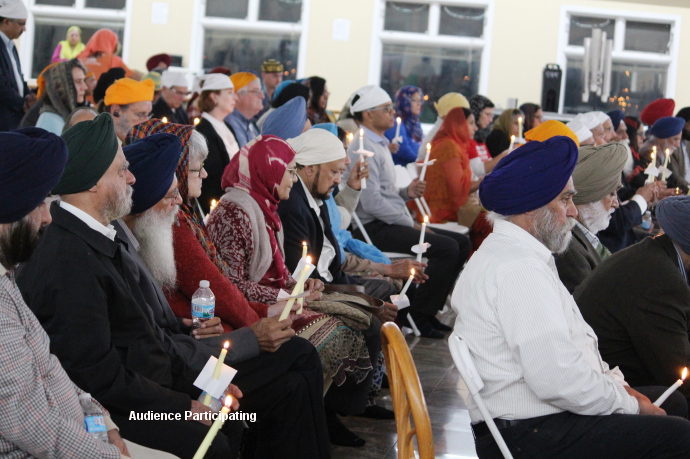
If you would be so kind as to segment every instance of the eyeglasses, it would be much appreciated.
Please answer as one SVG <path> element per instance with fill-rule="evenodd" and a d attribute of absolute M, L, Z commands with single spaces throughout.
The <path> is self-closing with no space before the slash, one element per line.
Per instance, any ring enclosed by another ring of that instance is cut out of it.
<path fill-rule="evenodd" d="M 256 89 L 252 90 L 248 90 L 242 91 L 245 93 L 257 95 L 263 95 L 263 91 L 260 89 Z"/>
<path fill-rule="evenodd" d="M 287 168 L 286 171 L 289 172 L 290 176 L 293 178 L 295 178 L 297 175 L 297 168 Z"/>
<path fill-rule="evenodd" d="M 180 91 L 176 89 L 173 88 L 172 90 L 176 95 L 181 96 L 186 96 L 190 94 L 190 92 L 188 91 Z"/>
<path fill-rule="evenodd" d="M 153 117 L 153 113 L 151 112 L 136 112 L 134 113 L 133 113 L 136 118 L 140 120 L 148 120 L 152 118 Z"/>
<path fill-rule="evenodd" d="M 11 19 L 11 21 L 18 25 L 22 27 L 25 27 L 26 25 L 26 20 L 21 21 L 19 20 Z"/>
<path fill-rule="evenodd" d="M 387 112 L 394 112 L 394 108 L 392 104 L 389 104 L 389 105 L 382 107 L 375 108 L 366 110 L 367 111 L 376 111 L 383 110 Z"/>
<path fill-rule="evenodd" d="M 199 168 L 200 169 L 189 169 L 188 173 L 198 173 L 198 177 L 200 177 L 201 173 L 201 172 L 204 168 L 204 163 L 202 162 Z"/>
<path fill-rule="evenodd" d="M 177 199 L 181 197 L 179 190 L 180 189 L 175 189 L 172 193 L 171 195 L 167 196 L 164 197 L 164 199 L 173 201 L 173 202 L 177 200 Z"/>

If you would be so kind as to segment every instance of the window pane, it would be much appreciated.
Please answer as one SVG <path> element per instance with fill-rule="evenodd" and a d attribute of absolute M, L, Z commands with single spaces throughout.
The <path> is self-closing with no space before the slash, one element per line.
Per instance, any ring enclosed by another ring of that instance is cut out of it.
<path fill-rule="evenodd" d="M 73 0 L 35 0 L 35 4 L 40 5 L 64 6 L 68 6 L 69 7 L 74 6 L 75 1 Z"/>
<path fill-rule="evenodd" d="M 420 33 L 426 33 L 428 29 L 429 6 L 427 4 L 407 3 L 386 2 L 386 6 L 384 26 L 384 30 L 409 32 Z"/>
<path fill-rule="evenodd" d="M 436 113 L 432 103 L 448 92 L 459 92 L 469 96 L 477 93 L 481 60 L 481 50 L 435 48 L 418 46 L 386 44 L 383 48 L 381 79 L 381 87 L 387 91 L 392 97 L 401 86 L 408 85 L 415 85 L 420 87 L 428 97 L 427 101 L 424 106 L 421 118 L 422 122 L 434 123 L 436 119 Z"/>
<path fill-rule="evenodd" d="M 442 5 L 441 12 L 439 33 L 442 35 L 448 35 L 472 37 L 482 37 L 484 25 L 485 10 L 480 8 L 457 7 Z"/>
<path fill-rule="evenodd" d="M 260 0 L 259 20 L 296 23 L 300 22 L 301 16 L 302 0 Z"/>
<path fill-rule="evenodd" d="M 206 5 L 206 16 L 215 17 L 232 18 L 245 19 L 248 14 L 248 0 L 207 0 Z"/>
<path fill-rule="evenodd" d="M 591 96 L 588 104 L 582 103 L 582 60 L 569 58 L 567 63 L 564 108 L 564 113 L 580 113 L 595 110 L 610 111 L 616 109 L 622 109 L 626 114 L 637 116 L 644 107 L 655 99 L 663 97 L 666 86 L 668 66 L 655 64 L 644 64 L 612 63 L 611 92 L 608 102 L 602 103 L 599 97 Z"/>
<path fill-rule="evenodd" d="M 274 35 L 227 31 L 207 30 L 205 34 L 204 57 L 203 65 L 206 70 L 218 66 L 224 66 L 230 68 L 233 72 L 246 71 L 260 72 L 261 64 L 266 60 L 271 58 L 282 62 L 285 70 L 284 79 L 295 79 L 299 42 L 299 35 Z"/>
<path fill-rule="evenodd" d="M 52 55 L 59 42 L 66 39 L 66 34 L 69 27 L 73 25 L 78 25 L 82 30 L 82 42 L 87 43 L 89 38 L 99 29 L 106 27 L 114 31 L 118 36 L 120 43 L 122 43 L 124 24 L 107 24 L 97 25 L 87 23 L 85 24 L 78 21 L 70 21 L 63 24 L 47 23 L 41 23 L 38 19 L 35 26 L 34 47 L 32 66 L 32 78 L 36 78 L 44 68 L 48 66 L 51 62 Z"/>
<path fill-rule="evenodd" d="M 625 49 L 628 50 L 668 54 L 670 45 L 671 33 L 671 24 L 662 24 L 638 22 L 627 21 L 626 25 L 625 44 Z"/>
<path fill-rule="evenodd" d="M 121 10 L 125 8 L 126 4 L 126 0 L 86 0 L 85 6 L 89 8 L 97 8 L 106 9 Z"/>
<path fill-rule="evenodd" d="M 607 33 L 607 39 L 614 38 L 615 24 L 615 20 L 613 19 L 572 16 L 570 23 L 569 40 L 568 45 L 583 46 L 584 38 L 592 36 L 592 29 L 598 28 Z"/>

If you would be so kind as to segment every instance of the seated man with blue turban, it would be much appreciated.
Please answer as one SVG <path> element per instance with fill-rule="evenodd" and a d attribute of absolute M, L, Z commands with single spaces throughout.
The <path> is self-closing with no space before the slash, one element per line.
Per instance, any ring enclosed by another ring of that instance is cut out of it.
<path fill-rule="evenodd" d="M 690 267 L 690 196 L 679 196 L 666 198 L 657 205 L 656 214 L 664 234 L 646 239 L 624 251 L 618 252 L 601 264 L 582 285 L 575 297 L 583 316 L 598 335 L 601 354 L 610 364 L 619 366 L 630 384 L 646 386 L 651 385 L 669 386 L 677 380 L 684 367 L 690 366 L 690 290 L 688 284 L 688 271 Z M 686 383 L 679 389 L 686 397 L 690 397 L 690 389 Z"/>
<path fill-rule="evenodd" d="M 466 341 L 479 374 L 484 383 L 481 395 L 514 458 L 540 457 L 665 458 L 690 456 L 690 421 L 669 415 L 641 393 L 630 388 L 619 368 L 609 368 L 598 352 L 596 335 L 583 319 L 575 302 L 559 278 L 553 256 L 567 250 L 578 212 L 572 199 L 576 192 L 572 177 L 578 158 L 578 149 L 570 138 L 558 136 L 543 142 L 533 141 L 513 151 L 480 183 L 479 196 L 495 228 L 465 266 L 452 297 L 452 306 L 458 314 L 454 332 Z M 476 403 L 470 398 L 468 403 L 477 452 L 481 459 L 503 457 Z M 678 393 L 661 406 L 672 414 L 687 415 L 687 405 Z"/>

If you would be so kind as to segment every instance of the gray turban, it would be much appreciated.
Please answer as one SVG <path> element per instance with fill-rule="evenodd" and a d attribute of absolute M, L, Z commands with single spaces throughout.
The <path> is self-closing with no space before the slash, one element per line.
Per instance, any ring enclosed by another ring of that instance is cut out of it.
<path fill-rule="evenodd" d="M 578 205 L 600 201 L 609 194 L 617 190 L 620 185 L 622 171 L 627 159 L 627 149 L 620 143 L 611 143 L 601 146 L 586 146 L 579 149 L 578 162 L 572 176 L 577 193 L 573 198 L 573 202 Z"/>

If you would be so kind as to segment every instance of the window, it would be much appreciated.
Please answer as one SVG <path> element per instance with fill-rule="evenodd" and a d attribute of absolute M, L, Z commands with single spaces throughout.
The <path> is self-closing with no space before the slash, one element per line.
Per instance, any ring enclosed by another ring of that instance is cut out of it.
<path fill-rule="evenodd" d="M 301 49 L 307 44 L 302 41 L 304 33 L 302 16 L 306 0 L 208 0 L 204 2 L 197 2 L 197 15 L 201 18 L 196 22 L 197 36 L 190 56 L 192 69 L 207 70 L 217 66 L 225 66 L 236 72 L 246 70 L 260 72 L 261 64 L 268 59 L 276 59 L 284 65 L 284 79 L 294 79 L 298 76 L 302 54 Z"/>
<path fill-rule="evenodd" d="M 46 66 L 50 64 L 53 53 L 59 42 L 66 39 L 66 32 L 69 27 L 75 25 L 82 29 L 82 42 L 87 43 L 89 38 L 98 30 L 102 28 L 108 28 L 112 30 L 118 35 L 122 49 L 126 49 L 125 25 L 127 20 L 125 11 L 127 0 L 35 0 L 29 7 L 29 17 L 27 21 L 27 30 L 21 38 L 20 50 L 22 62 L 30 64 L 24 66 L 23 71 L 26 78 L 36 78 Z"/>
<path fill-rule="evenodd" d="M 493 0 L 474 0 L 460 1 L 452 0 L 407 2 L 379 0 L 378 36 L 373 51 L 381 58 L 370 74 L 370 82 L 379 84 L 393 97 L 399 88 L 405 85 L 417 85 L 424 91 L 426 101 L 421 118 L 422 122 L 433 123 L 437 116 L 432 103 L 447 92 L 455 91 L 470 96 L 486 90 L 488 74 L 481 69 L 486 67 L 488 60 L 490 10 L 493 6 Z"/>
<path fill-rule="evenodd" d="M 587 8 L 563 7 L 561 24 L 564 24 L 559 42 L 559 63 L 565 71 L 561 93 L 561 113 L 580 113 L 593 110 L 608 111 L 621 108 L 626 114 L 637 116 L 647 104 L 660 97 L 673 97 L 678 54 L 677 36 L 680 20 L 678 16 Z M 583 75 L 584 39 L 591 36 L 596 27 L 607 33 L 607 39 L 613 39 L 610 93 L 606 95 L 606 101 L 602 102 L 602 96 L 583 92 Z M 582 101 L 588 94 L 590 99 Z"/>

